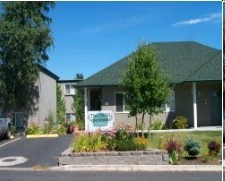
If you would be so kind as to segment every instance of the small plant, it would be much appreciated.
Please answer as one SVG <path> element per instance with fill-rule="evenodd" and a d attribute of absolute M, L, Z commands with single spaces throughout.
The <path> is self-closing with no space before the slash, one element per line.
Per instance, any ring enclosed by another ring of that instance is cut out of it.
<path fill-rule="evenodd" d="M 218 156 L 218 155 L 220 151 L 221 146 L 218 142 L 214 141 L 211 141 L 208 145 L 208 151 L 210 156 Z"/>
<path fill-rule="evenodd" d="M 61 135 L 66 135 L 67 131 L 67 128 L 65 126 L 61 125 L 59 125 L 57 131 L 58 134 Z"/>
<path fill-rule="evenodd" d="M 30 127 L 26 128 L 25 133 L 26 135 L 30 134 L 28 135 L 33 135 L 42 134 L 42 130 L 39 128 L 40 127 L 35 124 L 37 123 L 33 123 Z"/>
<path fill-rule="evenodd" d="M 152 122 L 149 127 L 151 130 L 162 130 L 165 126 L 164 122 L 159 120 L 155 120 L 157 121 Z"/>
<path fill-rule="evenodd" d="M 201 147 L 199 142 L 196 140 L 192 139 L 188 139 L 187 141 L 186 139 L 184 146 L 184 150 L 187 151 L 188 155 L 193 157 L 197 156 L 200 152 Z"/>
<path fill-rule="evenodd" d="M 138 150 L 146 150 L 147 148 L 148 143 L 148 139 L 142 137 L 139 137 L 135 138 L 134 142 L 135 140 L 135 149 Z"/>
<path fill-rule="evenodd" d="M 116 143 L 115 134 L 116 132 L 112 130 L 112 131 L 103 132 L 102 137 L 102 142 L 103 140 L 106 144 L 107 142 L 107 149 L 111 151 L 115 149 L 116 147 Z"/>
<path fill-rule="evenodd" d="M 180 154 L 176 151 L 172 151 L 169 155 L 169 162 L 173 165 L 178 165 L 180 158 Z"/>
<path fill-rule="evenodd" d="M 164 147 L 167 151 L 169 155 L 169 159 L 171 164 L 178 164 L 179 161 L 181 156 L 182 150 L 182 145 L 178 142 L 174 140 L 172 136 L 171 136 L 169 140 L 167 140 L 167 141 L 164 146 Z"/>
<path fill-rule="evenodd" d="M 75 137 L 71 145 L 74 152 L 91 151 L 97 152 L 95 151 L 101 151 L 106 150 L 107 146 L 105 142 L 103 140 L 102 142 L 101 134 L 97 133 L 92 133 L 94 134 L 86 134 L 80 135 Z"/>
<path fill-rule="evenodd" d="M 183 116 L 177 116 L 173 122 L 176 128 L 179 129 L 183 129 L 188 128 L 187 120 L 188 119 Z"/>

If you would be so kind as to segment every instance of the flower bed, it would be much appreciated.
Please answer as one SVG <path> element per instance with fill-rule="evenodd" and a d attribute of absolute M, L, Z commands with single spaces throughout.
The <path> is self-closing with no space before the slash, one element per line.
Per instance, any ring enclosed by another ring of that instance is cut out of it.
<path fill-rule="evenodd" d="M 77 134 L 74 139 L 71 146 L 73 152 L 87 152 L 108 151 L 114 151 L 112 150 L 119 151 L 125 151 L 142 150 L 146 150 L 148 143 L 148 139 L 140 137 L 136 137 L 134 133 L 133 132 L 129 132 L 125 130 L 121 129 L 117 130 L 115 130 L 104 132 L 98 131 L 100 132 L 89 133 L 85 133 Z"/>
<path fill-rule="evenodd" d="M 158 150 L 147 150 L 148 140 L 147 138 L 139 137 L 132 132 L 121 129 L 117 130 L 104 132 L 84 133 L 77 133 L 75 136 L 70 148 L 66 150 L 60 155 L 59 160 L 59 165 L 163 165 L 168 164 L 168 155 L 166 151 Z"/>

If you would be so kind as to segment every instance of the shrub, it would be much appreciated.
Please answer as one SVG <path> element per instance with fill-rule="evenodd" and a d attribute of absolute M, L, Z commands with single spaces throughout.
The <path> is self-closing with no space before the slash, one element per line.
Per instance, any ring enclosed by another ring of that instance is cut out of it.
<path fill-rule="evenodd" d="M 187 151 L 187 152 L 189 156 L 193 156 L 193 157 L 198 155 L 200 152 L 201 147 L 199 142 L 197 140 L 189 139 L 185 141 L 184 150 Z"/>
<path fill-rule="evenodd" d="M 118 140 L 117 139 L 116 144 L 115 150 L 118 151 L 130 151 L 135 150 L 135 145 L 134 140 L 129 140 L 121 141 L 123 140 Z"/>
<path fill-rule="evenodd" d="M 157 120 L 153 122 L 152 122 L 149 127 L 151 130 L 162 130 L 165 126 L 164 122 L 162 121 Z"/>
<path fill-rule="evenodd" d="M 182 145 L 178 142 L 174 140 L 173 141 L 173 137 L 170 137 L 169 141 L 168 139 L 167 141 L 164 146 L 164 147 L 167 151 L 169 155 L 169 162 L 174 165 L 174 164 L 178 164 L 179 161 L 181 156 L 182 149 Z"/>
<path fill-rule="evenodd" d="M 43 133 L 42 132 L 42 130 L 36 125 L 34 124 L 30 127 L 26 128 L 25 133 L 27 135 L 35 135 Z"/>
<path fill-rule="evenodd" d="M 221 145 L 215 141 L 211 141 L 208 145 L 208 149 L 210 157 L 211 156 L 217 156 L 218 155 L 220 151 Z"/>
<path fill-rule="evenodd" d="M 148 139 L 142 137 L 139 137 L 135 138 L 134 142 L 135 140 L 135 149 L 138 150 L 146 150 L 147 148 L 148 143 Z"/>
<path fill-rule="evenodd" d="M 80 135 L 75 137 L 71 145 L 74 152 L 91 151 L 95 151 L 93 152 L 99 151 L 106 150 L 106 143 L 102 141 L 102 135 L 98 133 L 94 133 L 92 134 L 86 134 Z"/>
<path fill-rule="evenodd" d="M 62 125 L 58 127 L 57 132 L 59 135 L 65 135 L 67 132 L 67 128 L 64 126 Z"/>
<path fill-rule="evenodd" d="M 116 132 L 112 130 L 113 131 L 108 131 L 103 133 L 102 136 L 102 141 L 106 143 L 107 143 L 107 149 L 111 151 L 115 149 L 116 147 L 116 143 L 115 134 Z"/>
<path fill-rule="evenodd" d="M 187 120 L 188 119 L 183 116 L 177 116 L 174 121 L 173 121 L 176 128 L 179 129 L 183 129 L 188 128 Z"/>
<path fill-rule="evenodd" d="M 116 145 L 115 149 L 118 151 L 124 151 L 135 150 L 135 146 L 134 139 L 135 137 L 133 133 L 127 132 L 127 131 L 123 129 L 120 129 L 116 132 L 115 137 L 116 141 Z"/>

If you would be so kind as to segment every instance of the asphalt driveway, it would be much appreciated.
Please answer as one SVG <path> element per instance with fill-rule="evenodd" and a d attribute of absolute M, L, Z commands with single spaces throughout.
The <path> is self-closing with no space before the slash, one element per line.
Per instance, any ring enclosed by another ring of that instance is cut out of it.
<path fill-rule="evenodd" d="M 6 162 L 15 161 L 14 158 L 22 158 L 26 159 L 26 161 L 20 164 L 13 165 L 10 167 L 31 167 L 40 166 L 44 167 L 53 166 L 57 166 L 58 164 L 58 160 L 57 158 L 61 152 L 68 148 L 72 140 L 73 136 L 72 134 L 70 135 L 60 136 L 56 138 L 35 138 L 29 139 L 24 137 L 13 139 L 15 140 L 10 140 L 6 142 L 0 142 L 0 159 L 8 158 L 4 160 Z"/>

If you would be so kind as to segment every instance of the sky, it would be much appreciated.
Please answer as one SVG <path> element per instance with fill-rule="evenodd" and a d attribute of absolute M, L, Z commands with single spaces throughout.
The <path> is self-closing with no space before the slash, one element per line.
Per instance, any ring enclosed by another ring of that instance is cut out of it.
<path fill-rule="evenodd" d="M 222 50 L 222 2 L 218 1 L 212 2 L 208 1 L 196 2 L 192 1 L 186 2 L 156 2 L 152 1 L 134 2 L 117 2 L 56 2 L 55 8 L 50 10 L 49 15 L 53 21 L 51 25 L 52 34 L 54 39 L 54 46 L 50 48 L 48 53 L 49 57 L 46 67 L 55 74 L 59 76 L 61 80 L 70 80 L 74 79 L 77 73 L 82 73 L 86 79 L 91 76 L 133 52 L 137 47 L 139 43 L 143 41 L 151 43 L 155 42 L 186 41 L 194 41 L 218 49 Z"/>

